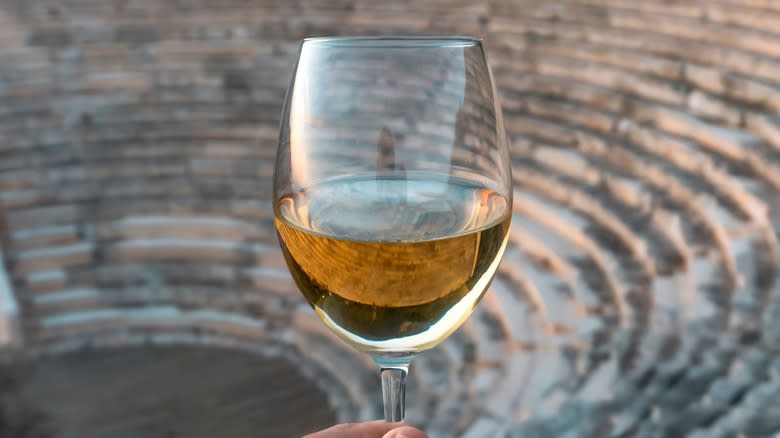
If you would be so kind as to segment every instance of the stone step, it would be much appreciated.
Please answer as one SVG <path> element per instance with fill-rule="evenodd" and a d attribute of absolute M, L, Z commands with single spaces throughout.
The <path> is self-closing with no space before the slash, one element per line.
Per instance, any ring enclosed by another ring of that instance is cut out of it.
<path fill-rule="evenodd" d="M 172 306 L 151 306 L 146 308 L 130 309 L 117 309 L 107 308 L 96 310 L 61 314 L 42 318 L 36 336 L 39 340 L 74 337 L 85 334 L 106 332 L 119 330 L 140 329 L 164 332 L 197 327 L 205 331 L 212 331 L 231 336 L 250 339 L 256 338 L 261 339 L 265 337 L 266 322 L 241 315 L 224 313 L 211 310 L 184 311 Z"/>
<path fill-rule="evenodd" d="M 33 295 L 30 300 L 35 317 L 39 318 L 51 315 L 72 312 L 82 312 L 97 309 L 101 306 L 100 294 L 97 290 L 84 288 L 82 289 L 69 289 Z"/>

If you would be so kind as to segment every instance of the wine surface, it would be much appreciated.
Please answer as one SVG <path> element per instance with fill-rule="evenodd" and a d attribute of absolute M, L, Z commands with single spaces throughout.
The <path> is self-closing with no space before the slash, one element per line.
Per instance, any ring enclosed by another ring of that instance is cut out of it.
<path fill-rule="evenodd" d="M 447 177 L 366 177 L 354 176 L 331 181 L 277 199 L 275 223 L 285 258 L 293 277 L 307 300 L 327 325 L 343 338 L 360 349 L 372 351 L 416 351 L 432 347 L 445 338 L 467 318 L 492 279 L 505 246 L 511 217 L 508 199 L 494 191 L 469 181 Z"/>

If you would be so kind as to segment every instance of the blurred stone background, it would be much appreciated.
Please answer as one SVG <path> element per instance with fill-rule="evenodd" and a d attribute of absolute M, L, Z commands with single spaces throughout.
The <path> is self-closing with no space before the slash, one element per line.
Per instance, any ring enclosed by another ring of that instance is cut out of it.
<path fill-rule="evenodd" d="M 495 284 L 471 319 L 446 344 L 418 358 L 411 372 L 408 418 L 435 437 L 770 437 L 780 431 L 780 339 L 777 236 L 780 214 L 780 4 L 775 0 L 490 0 L 482 2 L 455 0 L 373 2 L 361 0 L 0 0 L 0 237 L 5 269 L 0 276 L 0 335 L 7 344 L 0 373 L 0 437 L 292 437 L 333 423 L 381 417 L 375 365 L 331 336 L 303 302 L 286 272 L 272 229 L 271 176 L 281 106 L 300 38 L 311 36 L 349 34 L 465 34 L 484 38 L 502 100 L 512 150 L 516 188 L 511 247 Z"/>

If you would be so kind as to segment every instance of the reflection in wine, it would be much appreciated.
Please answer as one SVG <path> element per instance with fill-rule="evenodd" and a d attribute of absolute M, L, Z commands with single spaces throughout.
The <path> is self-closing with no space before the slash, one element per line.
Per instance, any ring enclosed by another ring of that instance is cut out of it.
<path fill-rule="evenodd" d="M 404 177 L 375 177 L 357 176 L 342 178 L 282 197 L 277 204 L 276 226 L 288 265 L 297 284 L 320 317 L 345 340 L 364 351 L 419 351 L 433 347 L 445 338 L 467 318 L 492 279 L 505 246 L 510 218 L 507 199 L 494 190 L 458 178 L 429 175 L 412 175 Z"/>

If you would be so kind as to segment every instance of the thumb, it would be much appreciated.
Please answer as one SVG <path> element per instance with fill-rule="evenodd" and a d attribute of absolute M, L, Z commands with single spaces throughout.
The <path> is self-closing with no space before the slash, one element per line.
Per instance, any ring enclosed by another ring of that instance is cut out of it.
<path fill-rule="evenodd" d="M 391 430 L 381 437 L 384 438 L 427 438 L 426 434 L 420 430 L 410 426 L 402 426 Z"/>

